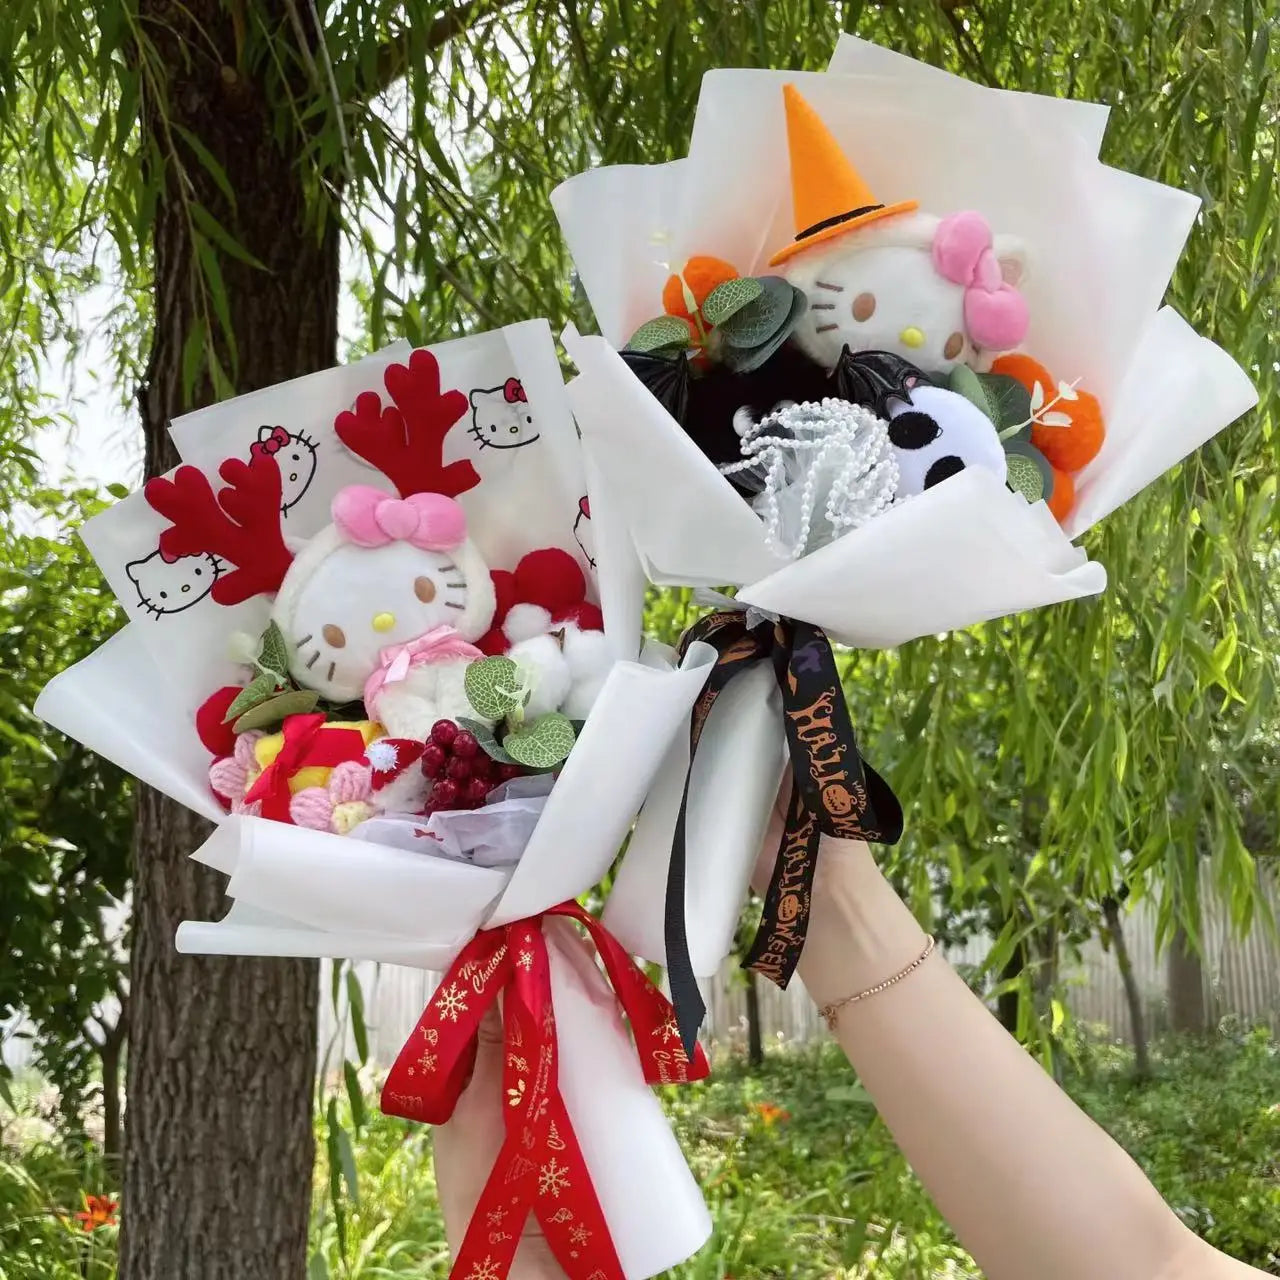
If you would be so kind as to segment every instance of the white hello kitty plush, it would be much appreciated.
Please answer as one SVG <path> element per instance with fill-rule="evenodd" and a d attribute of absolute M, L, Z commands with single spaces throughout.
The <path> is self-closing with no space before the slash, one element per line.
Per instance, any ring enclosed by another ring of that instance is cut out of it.
<path fill-rule="evenodd" d="M 986 369 L 995 354 L 1018 347 L 1030 324 L 1026 302 L 1017 287 L 1025 273 L 1026 253 L 1013 237 L 996 237 L 981 214 L 969 211 L 942 217 L 921 213 L 913 199 L 887 205 L 878 201 L 817 114 L 791 84 L 784 87 L 796 234 L 770 261 L 810 304 L 791 332 L 792 343 L 825 371 L 835 370 L 845 352 L 890 352 L 927 374 L 947 373 L 960 364 Z M 994 425 L 963 397 L 944 389 L 930 389 L 929 405 L 889 401 L 890 439 L 901 456 L 900 498 L 909 497 L 971 465 L 987 468 L 1005 480 L 1005 456 Z"/>
<path fill-rule="evenodd" d="M 1016 348 L 1028 330 L 1028 306 L 1016 287 L 1025 272 L 1025 251 L 1015 238 L 994 236 L 981 214 L 963 211 L 944 218 L 917 212 L 885 219 L 795 257 L 783 275 L 806 295 L 810 307 L 792 332 L 793 341 L 814 361 L 832 370 L 846 345 L 851 352 L 870 350 L 896 353 L 929 373 L 948 372 L 959 363 L 985 370 L 997 353 Z"/>
<path fill-rule="evenodd" d="M 466 664 L 484 655 L 472 642 L 488 630 L 496 605 L 488 567 L 467 535 L 465 517 L 457 501 L 436 493 L 418 493 L 401 500 L 369 486 L 351 486 L 339 492 L 332 503 L 333 523 L 303 545 L 281 582 L 271 614 L 292 648 L 290 673 L 298 683 L 337 703 L 363 698 L 370 717 L 381 723 L 392 737 L 424 739 L 437 719 L 472 714 L 461 685 Z"/>

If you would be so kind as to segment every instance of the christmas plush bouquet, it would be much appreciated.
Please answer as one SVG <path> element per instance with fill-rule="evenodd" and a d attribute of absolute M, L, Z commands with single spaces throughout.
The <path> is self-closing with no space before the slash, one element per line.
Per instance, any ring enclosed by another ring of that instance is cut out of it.
<path fill-rule="evenodd" d="M 1100 163 L 1105 107 L 979 87 L 875 46 L 845 37 L 826 74 L 724 69 L 704 77 L 688 158 L 667 165 L 596 169 L 563 183 L 552 199 L 603 336 L 564 336 L 579 372 L 570 397 L 605 500 L 626 515 L 639 580 L 736 590 L 736 601 L 692 630 L 720 652 L 690 740 L 676 744 L 644 809 L 605 917 L 634 951 L 671 966 L 678 996 L 726 955 L 757 845 L 788 753 L 798 782 L 751 966 L 785 983 L 802 943 L 818 832 L 894 839 L 901 814 L 886 787 L 859 762 L 826 639 L 871 649 L 1103 591 L 1107 574 L 1072 541 L 1249 408 L 1256 394 L 1238 365 L 1160 301 L 1199 206 L 1196 198 Z"/>
<path fill-rule="evenodd" d="M 504 1276 L 531 1211 L 569 1276 L 633 1280 L 665 1270 L 698 1249 L 711 1229 L 704 1202 L 648 1085 L 705 1075 L 706 1058 L 679 1045 L 669 1004 L 620 945 L 574 901 L 604 875 L 704 682 L 715 652 L 703 645 L 681 656 L 642 645 L 611 570 L 610 513 L 593 504 L 548 325 L 535 321 L 417 351 L 403 347 L 185 416 L 170 428 L 183 464 L 89 523 L 83 535 L 130 619 L 96 654 L 51 681 L 36 708 L 45 719 L 217 824 L 194 857 L 228 875 L 229 912 L 218 922 L 183 922 L 176 945 L 192 953 L 368 958 L 445 972 L 442 982 L 390 1072 L 381 1097 L 384 1111 L 434 1123 L 446 1122 L 469 1076 L 481 1018 L 500 1006 L 505 1046 L 501 1109 L 507 1137 L 461 1247 L 455 1275 Z"/>

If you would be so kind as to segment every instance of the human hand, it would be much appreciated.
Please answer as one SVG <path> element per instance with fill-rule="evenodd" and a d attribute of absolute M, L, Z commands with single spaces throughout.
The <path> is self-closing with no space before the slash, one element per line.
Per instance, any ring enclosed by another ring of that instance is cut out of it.
<path fill-rule="evenodd" d="M 476 1061 L 471 1080 L 465 1088 L 448 1123 L 434 1129 L 434 1158 L 438 1190 L 450 1249 L 456 1258 L 475 1208 L 505 1138 L 502 1104 L 503 1037 L 501 1019 L 495 1007 L 486 1015 L 479 1028 Z M 536 1215 L 531 1212 L 523 1227 L 521 1241 L 509 1273 L 510 1280 L 564 1280 L 564 1275 L 542 1234 Z"/>

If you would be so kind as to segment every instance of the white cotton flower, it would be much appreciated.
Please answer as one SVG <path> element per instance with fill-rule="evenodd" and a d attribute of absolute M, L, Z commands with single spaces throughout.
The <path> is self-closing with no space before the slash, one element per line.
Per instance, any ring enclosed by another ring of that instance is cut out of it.
<path fill-rule="evenodd" d="M 511 643 L 515 644 L 547 633 L 552 628 L 551 616 L 548 610 L 538 605 L 529 603 L 516 603 L 510 610 L 504 619 L 502 627 L 503 633 Z"/>
<path fill-rule="evenodd" d="M 526 678 L 532 690 L 524 709 L 526 717 L 532 719 L 548 712 L 560 709 L 571 689 L 572 678 L 569 663 L 556 635 L 542 634 L 525 639 L 513 646 L 506 656 L 513 660 Z"/>
<path fill-rule="evenodd" d="M 377 739 L 366 748 L 366 758 L 371 769 L 378 773 L 391 772 L 396 768 L 398 757 L 397 749 L 394 743 L 386 739 Z"/>

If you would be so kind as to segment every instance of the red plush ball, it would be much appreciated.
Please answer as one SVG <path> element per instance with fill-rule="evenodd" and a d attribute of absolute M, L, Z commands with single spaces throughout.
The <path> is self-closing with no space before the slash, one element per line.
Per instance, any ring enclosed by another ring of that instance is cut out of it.
<path fill-rule="evenodd" d="M 582 570 L 573 556 L 560 548 L 544 548 L 526 554 L 520 561 L 515 572 L 515 579 L 518 597 L 521 602 L 541 605 L 555 618 L 583 601 L 586 593 L 586 583 Z"/>
<path fill-rule="evenodd" d="M 197 710 L 195 720 L 198 735 L 202 743 L 214 757 L 219 759 L 234 754 L 237 736 L 231 724 L 223 722 L 230 705 L 242 691 L 239 686 L 224 686 L 211 695 Z"/>
<path fill-rule="evenodd" d="M 490 576 L 494 588 L 496 603 L 494 619 L 494 626 L 499 627 L 509 611 L 519 600 L 516 575 L 509 570 L 492 570 Z"/>
<path fill-rule="evenodd" d="M 583 602 L 567 610 L 553 619 L 554 623 L 573 623 L 583 631 L 591 630 L 602 631 L 604 627 L 603 615 L 599 607 L 588 602 Z"/>

